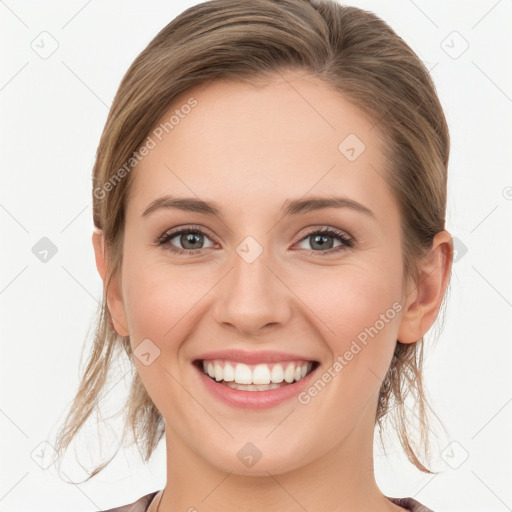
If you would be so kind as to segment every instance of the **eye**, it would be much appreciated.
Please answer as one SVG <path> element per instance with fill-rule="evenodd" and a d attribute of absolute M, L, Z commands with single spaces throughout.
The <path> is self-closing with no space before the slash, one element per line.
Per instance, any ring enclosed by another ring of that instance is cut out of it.
<path fill-rule="evenodd" d="M 205 245 L 205 240 L 210 240 L 204 232 L 198 228 L 187 228 L 166 232 L 158 241 L 158 245 L 167 245 L 169 250 L 181 254 L 193 254 L 198 252 L 202 249 L 215 245 L 210 241 L 210 245 Z M 182 247 L 175 247 L 175 243 L 180 244 Z M 174 244 L 172 240 L 176 240 Z"/>
<path fill-rule="evenodd" d="M 197 227 L 190 227 L 188 228 L 176 229 L 166 232 L 158 239 L 157 244 L 160 246 L 166 246 L 166 249 L 178 254 L 198 254 L 202 249 L 213 247 L 214 244 L 203 230 Z M 320 253 L 331 254 L 354 246 L 354 239 L 342 231 L 328 227 L 312 231 L 306 235 L 298 244 L 310 243 L 312 248 L 300 247 L 312 253 Z M 205 245 L 205 241 L 210 243 Z M 177 248 L 176 244 L 180 244 Z"/>
<path fill-rule="evenodd" d="M 306 247 L 301 247 L 313 252 L 317 252 L 328 253 L 337 252 L 344 249 L 353 247 L 355 241 L 349 236 L 343 232 L 333 228 L 324 228 L 318 230 L 312 231 L 302 239 L 300 243 L 309 243 L 312 248 L 311 250 Z M 336 247 L 335 243 L 336 239 L 339 243 Z"/>

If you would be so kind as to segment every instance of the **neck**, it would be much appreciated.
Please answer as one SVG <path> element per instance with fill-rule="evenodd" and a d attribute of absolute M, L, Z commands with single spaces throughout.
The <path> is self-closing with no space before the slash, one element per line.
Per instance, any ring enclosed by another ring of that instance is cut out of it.
<path fill-rule="evenodd" d="M 265 476 L 249 476 L 221 471 L 192 450 L 171 429 L 166 429 L 167 465 L 167 482 L 157 512 L 185 511 L 222 512 L 276 510 L 283 512 L 294 512 L 301 509 L 310 512 L 323 512 L 327 510 L 339 512 L 361 512 L 371 510 L 375 512 L 404 511 L 401 507 L 393 504 L 381 493 L 375 481 L 373 463 L 373 444 L 374 424 L 367 421 L 358 425 L 337 445 L 311 462 L 292 471 L 273 474 L 267 471 Z"/>

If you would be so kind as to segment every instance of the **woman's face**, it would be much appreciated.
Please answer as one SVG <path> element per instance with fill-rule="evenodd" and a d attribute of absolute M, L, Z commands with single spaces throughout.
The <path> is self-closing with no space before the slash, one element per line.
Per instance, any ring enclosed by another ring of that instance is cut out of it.
<path fill-rule="evenodd" d="M 108 302 L 119 333 L 130 336 L 138 372 L 152 400 L 164 417 L 169 444 L 226 472 L 257 475 L 278 474 L 351 449 L 371 449 L 379 388 L 388 368 L 410 298 L 402 292 L 402 265 L 400 221 L 397 203 L 383 177 L 385 162 L 375 123 L 318 78 L 291 72 L 255 86 L 224 81 L 186 91 L 162 119 L 163 124 L 174 114 L 173 124 L 150 134 L 155 143 L 135 169 L 127 206 L 119 295 L 112 293 Z M 233 377 L 242 382 L 275 380 L 279 387 L 265 391 L 232 389 Z M 313 371 L 293 384 L 286 381 L 299 376 L 310 361 Z M 210 365 L 215 378 L 203 375 L 203 361 Z"/>

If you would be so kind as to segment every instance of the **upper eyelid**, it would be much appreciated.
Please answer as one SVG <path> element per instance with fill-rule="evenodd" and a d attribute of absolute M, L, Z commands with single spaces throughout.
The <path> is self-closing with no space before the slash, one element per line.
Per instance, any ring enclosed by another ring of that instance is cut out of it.
<path fill-rule="evenodd" d="M 184 232 L 193 232 L 195 231 L 207 236 L 212 239 L 212 241 L 216 240 L 216 237 L 209 234 L 209 232 L 206 228 L 193 225 L 188 226 L 180 227 L 170 229 L 165 231 L 157 240 L 162 240 L 171 237 L 173 238 L 178 235 Z"/>
<path fill-rule="evenodd" d="M 206 228 L 198 225 L 189 225 L 170 229 L 163 233 L 158 239 L 158 241 L 163 241 L 167 239 L 167 241 L 185 232 L 193 232 L 195 231 L 210 238 L 213 243 L 219 243 L 215 236 L 211 236 Z M 306 238 L 316 233 L 324 231 L 332 231 L 332 233 L 327 233 L 327 234 L 336 236 L 347 242 L 355 243 L 355 238 L 344 230 L 330 226 L 324 225 L 322 226 L 312 227 L 294 243 L 298 243 L 302 241 Z M 190 251 L 195 251 L 192 248 Z M 200 250 L 202 249 L 194 249 L 196 250 Z M 188 250 L 190 249 L 183 249 Z"/>

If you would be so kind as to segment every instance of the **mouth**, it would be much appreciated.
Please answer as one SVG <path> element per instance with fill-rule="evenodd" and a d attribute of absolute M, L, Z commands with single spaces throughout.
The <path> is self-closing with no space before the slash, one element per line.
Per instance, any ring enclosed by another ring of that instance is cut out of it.
<path fill-rule="evenodd" d="M 261 392 L 273 390 L 295 384 L 308 376 L 317 369 L 320 363 L 312 360 L 308 361 L 303 360 L 250 364 L 224 359 L 198 359 L 193 361 L 194 366 L 203 374 L 216 383 L 238 391 Z"/>

